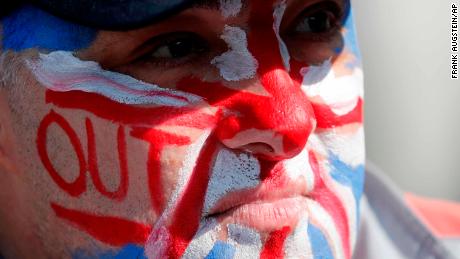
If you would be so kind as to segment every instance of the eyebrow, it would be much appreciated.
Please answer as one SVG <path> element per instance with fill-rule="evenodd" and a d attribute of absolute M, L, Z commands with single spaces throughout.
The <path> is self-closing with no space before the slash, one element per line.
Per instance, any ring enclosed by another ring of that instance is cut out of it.
<path fill-rule="evenodd" d="M 220 10 L 221 5 L 219 0 L 196 0 L 191 7 L 194 8 L 199 8 L 215 10 Z M 243 7 L 243 8 L 247 6 L 248 0 L 241 0 Z"/>
<path fill-rule="evenodd" d="M 192 6 L 192 8 L 199 8 L 214 9 L 219 10 L 220 8 L 220 1 L 216 0 L 196 0 L 198 1 L 194 1 L 194 3 Z"/>

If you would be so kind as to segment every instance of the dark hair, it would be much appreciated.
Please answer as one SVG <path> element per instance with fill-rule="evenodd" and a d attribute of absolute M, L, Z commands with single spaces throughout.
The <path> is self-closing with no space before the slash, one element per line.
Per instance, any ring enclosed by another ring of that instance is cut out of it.
<path fill-rule="evenodd" d="M 5 16 L 13 10 L 19 6 L 22 5 L 22 1 L 3 1 L 0 5 L 0 21 L 2 17 Z"/>

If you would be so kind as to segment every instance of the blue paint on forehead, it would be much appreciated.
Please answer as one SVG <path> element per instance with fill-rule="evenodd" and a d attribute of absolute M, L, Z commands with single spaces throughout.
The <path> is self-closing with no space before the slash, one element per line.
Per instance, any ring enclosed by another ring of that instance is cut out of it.
<path fill-rule="evenodd" d="M 332 252 L 330 246 L 325 236 L 320 229 L 315 226 L 309 223 L 308 228 L 308 234 L 310 241 L 314 259 L 333 259 L 333 258 Z"/>
<path fill-rule="evenodd" d="M 235 250 L 235 249 L 232 245 L 219 241 L 217 241 L 214 245 L 212 249 L 209 253 L 205 258 L 206 259 L 230 259 L 234 258 Z"/>
<path fill-rule="evenodd" d="M 94 39 L 96 35 L 96 30 L 58 18 L 38 8 L 31 6 L 26 6 L 14 12 L 8 16 L 2 19 L 3 29 L 3 41 L 2 43 L 3 49 L 10 49 L 15 51 L 19 51 L 31 48 L 45 49 L 50 51 L 59 50 L 72 51 L 88 47 Z"/>

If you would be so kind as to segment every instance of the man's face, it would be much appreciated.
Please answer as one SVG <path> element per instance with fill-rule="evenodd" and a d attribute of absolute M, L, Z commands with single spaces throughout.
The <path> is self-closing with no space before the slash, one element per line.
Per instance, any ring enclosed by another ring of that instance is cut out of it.
<path fill-rule="evenodd" d="M 364 154 L 362 120 L 362 73 L 348 3 L 338 0 L 229 1 L 206 1 L 167 19 L 139 29 L 120 32 L 96 31 L 60 20 L 32 7 L 25 7 L 3 20 L 3 48 L 16 50 L 3 56 L 7 68 L 14 68 L 15 75 L 0 92 L 0 173 L 2 177 L 0 201 L 0 228 L 5 229 L 0 236 L 0 250 L 8 255 L 53 257 L 134 256 L 144 253 L 151 258 L 241 258 L 245 257 L 280 258 L 350 258 L 356 238 L 359 200 L 362 191 Z M 30 21 L 29 16 L 42 18 Z"/>

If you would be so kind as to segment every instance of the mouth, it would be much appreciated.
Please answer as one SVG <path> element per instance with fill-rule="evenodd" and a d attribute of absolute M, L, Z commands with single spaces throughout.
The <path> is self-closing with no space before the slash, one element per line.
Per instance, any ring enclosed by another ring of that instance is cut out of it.
<path fill-rule="evenodd" d="M 237 224 L 260 230 L 258 231 L 269 232 L 274 231 L 286 226 L 293 228 L 297 225 L 298 221 L 307 213 L 308 200 L 307 189 L 305 181 L 297 179 L 284 182 L 282 187 L 278 186 L 275 188 L 269 184 L 263 183 L 254 189 L 248 189 L 227 194 L 219 200 L 215 206 L 205 216 L 205 218 L 212 218 L 216 220 L 221 224 Z"/>
<path fill-rule="evenodd" d="M 212 217 L 218 220 L 222 224 L 237 224 L 260 230 L 258 231 L 269 232 L 274 231 L 286 226 L 295 227 L 302 216 L 307 210 L 307 197 L 299 196 L 295 197 L 285 198 L 272 201 L 256 201 L 251 203 L 247 203 L 236 206 L 222 212 L 209 215 L 208 217 Z"/>

